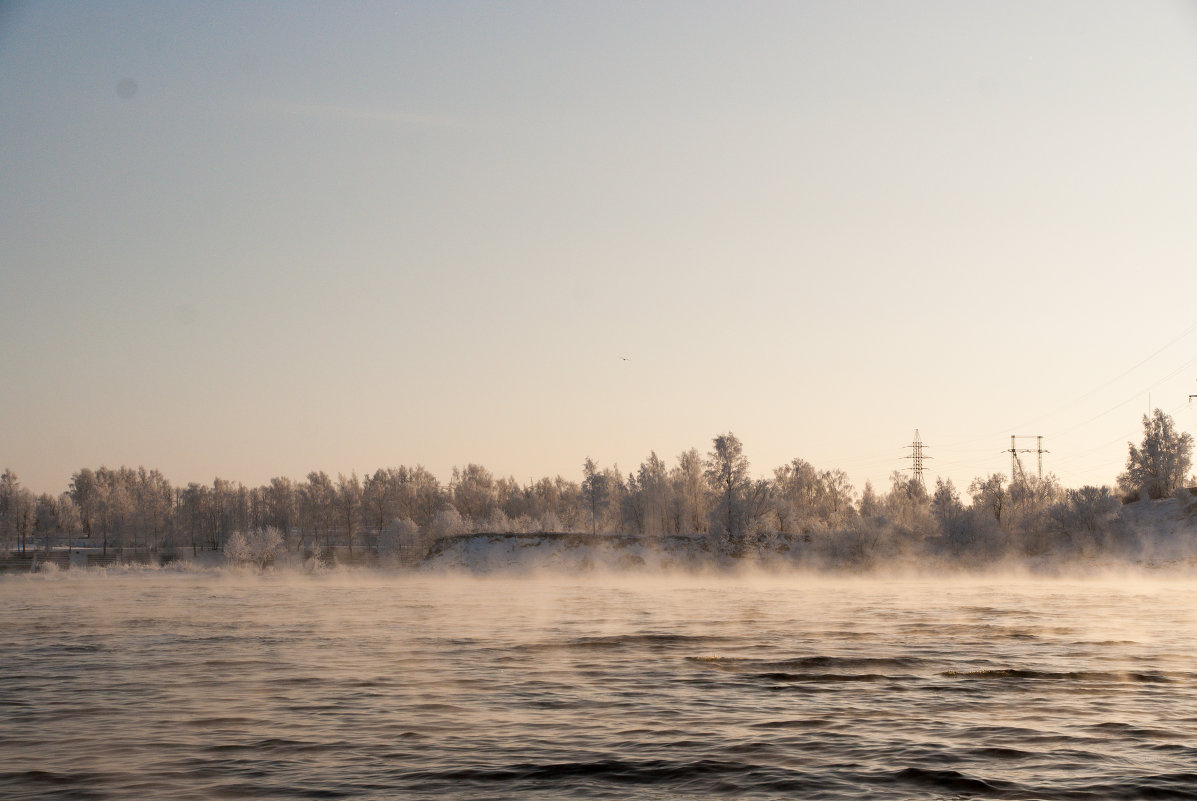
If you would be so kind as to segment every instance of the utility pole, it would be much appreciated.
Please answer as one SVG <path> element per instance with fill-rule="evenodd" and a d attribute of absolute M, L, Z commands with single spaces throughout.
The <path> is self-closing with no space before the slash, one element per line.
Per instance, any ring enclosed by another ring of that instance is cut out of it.
<path fill-rule="evenodd" d="M 911 445 L 905 447 L 912 448 L 912 454 L 904 458 L 912 460 L 911 470 L 915 481 L 917 481 L 925 490 L 924 467 L 924 459 L 934 458 L 925 455 L 924 450 L 926 446 L 921 440 L 919 430 L 915 428 L 914 439 Z"/>
<path fill-rule="evenodd" d="M 1011 482 L 1017 481 L 1019 475 L 1023 476 L 1025 482 L 1025 477 L 1018 455 L 1020 453 L 1036 453 L 1038 457 L 1038 477 L 1042 480 L 1043 470 L 1043 454 L 1051 452 L 1044 449 L 1042 443 L 1043 435 L 1011 435 L 1011 448 L 1007 451 L 1011 456 Z M 1032 449 L 1028 448 L 1018 449 L 1016 439 L 1027 439 L 1036 438 L 1036 448 Z"/>

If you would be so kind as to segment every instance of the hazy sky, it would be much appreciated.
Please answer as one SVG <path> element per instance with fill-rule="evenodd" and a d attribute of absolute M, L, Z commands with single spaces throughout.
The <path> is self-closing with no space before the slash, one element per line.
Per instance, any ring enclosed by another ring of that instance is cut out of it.
<path fill-rule="evenodd" d="M 883 486 L 919 427 L 936 473 L 965 486 L 974 475 L 1009 469 L 1009 435 L 1045 435 L 1045 466 L 1069 486 L 1114 481 L 1150 401 L 1197 430 L 1197 264 L 1197 4 L 1184 2 L 603 2 L 583 3 L 37 3 L 0 5 L 0 460 L 34 490 L 62 491 L 76 469 L 103 464 L 158 467 L 176 484 L 222 477 L 245 482 L 421 463 L 447 481 L 452 466 L 475 462 L 520 480 L 559 473 L 577 480 L 585 456 L 630 472 L 653 450 L 665 459 L 733 430 L 760 475 L 795 457 Z"/>

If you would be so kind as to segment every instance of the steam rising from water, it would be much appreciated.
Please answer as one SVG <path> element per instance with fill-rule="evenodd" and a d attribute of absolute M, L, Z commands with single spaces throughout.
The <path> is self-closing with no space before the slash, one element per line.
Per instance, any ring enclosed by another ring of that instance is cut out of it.
<path fill-rule="evenodd" d="M 1194 589 L 1186 579 L 1147 581 L 831 579 L 806 575 L 482 578 L 334 571 L 315 575 L 169 572 L 66 573 L 0 579 L 0 650 L 4 660 L 1 793 L 5 798 L 122 797 L 564 798 L 583 797 L 1023 798 L 1193 797 L 1197 698 Z"/>

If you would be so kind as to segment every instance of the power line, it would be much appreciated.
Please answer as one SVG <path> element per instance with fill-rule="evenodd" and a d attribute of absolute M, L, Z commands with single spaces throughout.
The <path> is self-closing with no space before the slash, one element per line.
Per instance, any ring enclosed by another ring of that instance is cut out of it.
<path fill-rule="evenodd" d="M 1048 418 L 1088 398 L 1125 377 L 1182 339 L 1197 330 L 1197 323 L 1194 323 L 1167 343 L 1120 374 L 1069 402 L 1043 415 L 1015 426 L 1013 428 L 1019 428 Z"/>
<path fill-rule="evenodd" d="M 1128 398 L 1108 408 L 1104 411 L 1082 422 L 1062 430 L 1053 432 L 1053 436 L 1058 436 L 1075 430 L 1095 421 L 1108 414 L 1141 398 L 1144 390 L 1139 390 Z M 1162 378 L 1151 384 L 1145 389 L 1149 391 L 1197 363 L 1197 356 Z"/>
<path fill-rule="evenodd" d="M 1133 372 L 1197 330 L 1197 321 L 1169 341 L 1121 373 L 1070 401 L 1055 408 L 1049 412 L 1005 429 L 1006 430 L 1022 428 L 1036 422 L 1047 419 L 1075 405 L 1112 385 Z M 1082 423 L 1060 431 L 1051 432 L 1053 436 L 1058 436 L 1090 423 L 1123 406 L 1142 395 L 1145 390 L 1139 390 L 1130 399 L 1121 402 Z M 963 446 L 986 440 L 1002 432 L 1002 428 L 994 431 L 967 439 L 950 442 L 944 447 Z M 1146 391 L 1157 386 L 1197 362 L 1194 358 L 1168 375 L 1148 386 Z"/>

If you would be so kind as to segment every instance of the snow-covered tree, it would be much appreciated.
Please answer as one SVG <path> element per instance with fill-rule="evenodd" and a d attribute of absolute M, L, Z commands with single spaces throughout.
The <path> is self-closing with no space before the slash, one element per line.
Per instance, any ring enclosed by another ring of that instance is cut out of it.
<path fill-rule="evenodd" d="M 492 473 L 481 465 L 471 463 L 462 468 L 453 468 L 450 486 L 454 505 L 463 516 L 480 521 L 489 518 L 498 506 L 497 486 Z"/>
<path fill-rule="evenodd" d="M 251 564 L 262 570 L 270 565 L 283 546 L 283 537 L 281 531 L 275 527 L 269 526 L 247 532 L 239 530 L 232 533 L 225 542 L 224 551 L 230 562 L 241 564 Z"/>
<path fill-rule="evenodd" d="M 1178 433 L 1170 416 L 1157 408 L 1151 417 L 1143 416 L 1144 439 L 1140 447 L 1128 442 L 1129 453 L 1125 471 L 1118 479 L 1119 487 L 1130 497 L 1158 499 L 1169 497 L 1176 488 L 1182 486 L 1192 464 L 1193 438 L 1189 433 Z"/>
<path fill-rule="evenodd" d="M 931 499 L 931 511 L 942 529 L 949 529 L 953 523 L 963 516 L 965 510 L 956 487 L 950 478 L 945 481 L 937 477 L 936 488 Z"/>
<path fill-rule="evenodd" d="M 421 534 L 419 527 L 409 518 L 393 519 L 383 530 L 379 537 L 378 549 L 380 560 L 384 563 L 394 563 L 404 554 L 417 553 L 424 545 L 424 539 Z"/>
<path fill-rule="evenodd" d="M 335 505 L 339 524 L 344 530 L 349 552 L 353 551 L 354 538 L 360 514 L 363 493 L 361 484 L 355 471 L 348 477 L 338 474 L 335 498 Z"/>
<path fill-rule="evenodd" d="M 1110 522 L 1119 509 L 1120 504 L 1116 496 L 1106 487 L 1085 486 L 1078 489 L 1066 490 L 1062 499 L 1050 508 L 1049 517 L 1056 532 L 1064 535 L 1078 545 L 1100 544 L 1104 541 Z"/>
<path fill-rule="evenodd" d="M 668 473 L 664 463 L 653 451 L 648 458 L 641 464 L 637 472 L 628 476 L 627 493 L 624 499 L 625 519 L 629 520 L 637 533 L 656 535 L 664 533 L 668 527 L 668 514 L 671 491 Z"/>
<path fill-rule="evenodd" d="M 589 456 L 584 463 L 583 469 L 584 477 L 581 487 L 582 501 L 589 513 L 591 520 L 592 533 L 597 533 L 598 524 L 605 511 L 611 495 L 609 476 L 604 472 L 599 471 L 595 462 Z"/>
<path fill-rule="evenodd" d="M 971 482 L 969 489 L 972 498 L 974 510 L 981 510 L 992 516 L 998 525 L 1002 525 L 1002 518 L 1007 506 L 1008 497 L 1005 491 L 1005 477 L 999 473 L 995 473 L 984 479 L 978 477 Z"/>
<path fill-rule="evenodd" d="M 709 454 L 704 474 L 717 499 L 712 521 L 713 525 L 717 522 L 730 537 L 734 539 L 742 536 L 745 529 L 744 509 L 742 503 L 751 484 L 749 473 L 749 461 L 743 454 L 742 444 L 734 434 L 728 433 L 714 437 L 713 447 Z"/>
<path fill-rule="evenodd" d="M 434 538 L 455 536 L 467 533 L 470 527 L 469 521 L 465 518 L 452 506 L 446 506 L 435 514 L 428 528 L 429 534 Z"/>
<path fill-rule="evenodd" d="M 670 508 L 671 529 L 676 533 L 704 533 L 708 529 L 710 498 L 705 478 L 703 460 L 698 450 L 692 448 L 678 455 L 677 464 L 670 474 L 672 497 Z"/>
<path fill-rule="evenodd" d="M 299 496 L 295 483 L 288 477 L 273 477 L 268 486 L 262 487 L 265 518 L 265 523 L 276 527 L 284 534 L 284 542 L 288 542 L 299 520 Z"/>
<path fill-rule="evenodd" d="M 23 554 L 26 550 L 30 536 L 34 531 L 37 518 L 37 498 L 29 489 L 21 486 L 18 477 L 12 470 L 6 469 L 0 476 L 0 535 L 6 549 L 18 548 Z"/>
<path fill-rule="evenodd" d="M 15 543 L 17 543 L 16 530 L 17 505 L 19 496 L 22 489 L 17 474 L 10 469 L 5 469 L 0 476 L 0 540 L 6 550 L 12 550 Z"/>
<path fill-rule="evenodd" d="M 882 508 L 881 501 L 877 495 L 870 481 L 866 481 L 861 497 L 859 511 L 861 516 L 867 518 L 874 518 L 878 516 L 882 513 Z"/>
<path fill-rule="evenodd" d="M 302 524 L 305 532 L 311 535 L 314 545 L 323 534 L 327 546 L 331 546 L 331 533 L 335 524 L 336 510 L 336 489 L 330 477 L 323 471 L 313 471 L 308 474 L 307 481 L 299 486 L 299 496 Z"/>

